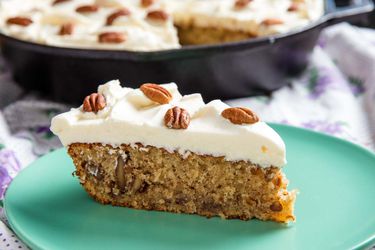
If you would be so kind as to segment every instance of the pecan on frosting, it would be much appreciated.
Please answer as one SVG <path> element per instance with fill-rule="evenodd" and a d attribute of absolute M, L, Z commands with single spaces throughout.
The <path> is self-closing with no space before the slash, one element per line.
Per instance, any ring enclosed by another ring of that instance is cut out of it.
<path fill-rule="evenodd" d="M 62 3 L 72 1 L 70 0 L 56 0 L 54 1 L 53 1 L 52 5 L 56 5 Z"/>
<path fill-rule="evenodd" d="M 96 113 L 101 110 L 105 108 L 106 104 L 106 101 L 103 95 L 102 94 L 94 93 L 93 94 L 86 96 L 83 103 L 83 111 L 86 112 L 92 112 Z"/>
<path fill-rule="evenodd" d="M 238 9 L 240 9 L 244 8 L 249 5 L 249 3 L 253 0 L 236 0 L 234 4 L 234 7 Z"/>
<path fill-rule="evenodd" d="M 228 108 L 224 110 L 221 114 L 223 117 L 227 119 L 234 124 L 240 125 L 243 124 L 253 124 L 259 121 L 258 117 L 254 112 L 247 108 L 239 107 L 234 107 L 232 108 Z"/>
<path fill-rule="evenodd" d="M 84 5 L 80 6 L 76 8 L 76 12 L 84 14 L 87 13 L 93 13 L 98 11 L 99 7 L 96 5 Z"/>
<path fill-rule="evenodd" d="M 67 35 L 71 35 L 73 33 L 74 25 L 71 23 L 64 23 L 66 24 L 62 24 L 61 26 L 58 34 L 62 36 Z"/>
<path fill-rule="evenodd" d="M 141 0 L 141 6 L 145 8 L 150 6 L 155 3 L 155 0 Z"/>
<path fill-rule="evenodd" d="M 122 16 L 127 16 L 131 14 L 130 10 L 126 9 L 128 8 L 123 8 L 121 9 L 120 9 L 114 12 L 107 17 L 106 24 L 108 26 L 112 25 L 114 21 L 118 18 Z"/>
<path fill-rule="evenodd" d="M 31 18 L 18 16 L 16 17 L 12 17 L 7 19 L 6 23 L 9 25 L 14 24 L 12 25 L 26 26 L 24 27 L 28 26 L 34 22 L 30 19 Z"/>
<path fill-rule="evenodd" d="M 156 21 L 164 21 L 168 20 L 169 16 L 165 11 L 161 10 L 154 10 L 147 13 L 147 19 L 153 20 Z"/>
<path fill-rule="evenodd" d="M 103 32 L 98 35 L 98 42 L 101 43 L 109 43 L 113 44 L 125 42 L 126 41 L 126 37 L 125 34 L 118 32 Z"/>
<path fill-rule="evenodd" d="M 172 95 L 171 94 L 168 90 L 161 86 L 156 84 L 150 83 L 146 83 L 141 85 L 140 89 L 144 94 L 147 97 L 151 100 L 160 104 L 165 104 L 169 103 L 172 99 Z"/>
<path fill-rule="evenodd" d="M 190 123 L 190 116 L 188 112 L 184 109 L 176 106 L 167 111 L 164 117 L 164 123 L 166 127 L 173 129 L 187 129 Z"/>

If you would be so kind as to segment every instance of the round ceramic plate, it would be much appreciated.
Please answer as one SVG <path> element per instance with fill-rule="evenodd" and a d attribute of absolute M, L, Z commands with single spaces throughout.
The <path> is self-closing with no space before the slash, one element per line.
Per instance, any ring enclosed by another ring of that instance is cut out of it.
<path fill-rule="evenodd" d="M 98 204 L 90 198 L 81 187 L 77 179 L 71 176 L 74 169 L 72 162 L 64 149 L 58 150 L 43 157 L 20 173 L 10 186 L 6 194 L 5 207 L 10 224 L 19 237 L 34 249 L 216 249 L 337 249 L 362 248 L 375 243 L 375 155 L 346 141 L 301 129 L 278 125 L 272 125 L 286 141 L 288 164 L 284 170 L 290 182 L 290 189 L 298 188 L 300 192 L 296 204 L 297 222 L 289 225 L 253 220 L 248 221 L 232 220 L 223 220 L 219 218 L 208 219 L 198 216 L 149 211 L 144 211 Z"/>

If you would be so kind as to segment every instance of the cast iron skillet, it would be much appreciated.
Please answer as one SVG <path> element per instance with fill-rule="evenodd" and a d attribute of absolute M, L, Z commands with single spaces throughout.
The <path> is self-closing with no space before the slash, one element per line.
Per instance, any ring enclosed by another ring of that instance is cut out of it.
<path fill-rule="evenodd" d="M 123 85 L 137 88 L 141 83 L 148 82 L 164 83 L 173 81 L 178 83 L 181 92 L 185 94 L 197 92 L 201 92 L 207 101 L 216 98 L 228 99 L 270 92 L 287 84 L 288 77 L 300 73 L 306 66 L 311 53 L 317 41 L 320 31 L 325 27 L 334 23 L 354 18 L 362 18 L 374 8 L 371 0 L 352 0 L 346 7 L 337 7 L 334 0 L 327 0 L 323 17 L 306 27 L 285 34 L 217 45 L 201 46 L 186 46 L 180 49 L 151 52 L 137 52 L 63 48 L 41 45 L 16 39 L 0 34 L 3 54 L 12 71 L 15 80 L 22 86 L 27 89 L 39 90 L 53 100 L 77 104 L 89 93 L 96 91 L 97 85 L 112 79 L 120 79 Z"/>

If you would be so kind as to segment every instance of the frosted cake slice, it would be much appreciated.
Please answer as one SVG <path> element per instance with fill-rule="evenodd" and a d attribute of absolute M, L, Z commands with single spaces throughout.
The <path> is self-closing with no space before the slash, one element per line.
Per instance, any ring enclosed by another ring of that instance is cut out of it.
<path fill-rule="evenodd" d="M 283 222 L 294 221 L 293 209 L 296 193 L 286 189 L 288 182 L 281 169 L 286 163 L 284 142 L 276 132 L 265 123 L 260 120 L 254 112 L 246 108 L 233 108 L 218 100 L 205 104 L 200 94 L 195 94 L 182 96 L 174 83 L 160 85 L 154 84 L 143 84 L 139 89 L 123 88 L 118 81 L 111 81 L 98 87 L 98 92 L 90 95 L 85 98 L 81 107 L 70 110 L 53 118 L 51 129 L 67 148 L 76 168 L 75 173 L 83 187 L 93 198 L 101 203 L 140 209 L 196 214 L 208 217 L 237 218 L 245 220 L 253 218 Z"/>

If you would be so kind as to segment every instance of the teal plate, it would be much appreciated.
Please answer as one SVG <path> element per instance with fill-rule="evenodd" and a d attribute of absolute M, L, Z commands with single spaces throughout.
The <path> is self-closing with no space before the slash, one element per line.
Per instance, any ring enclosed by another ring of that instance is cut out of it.
<path fill-rule="evenodd" d="M 321 134 L 302 129 L 280 125 L 272 125 L 283 137 L 287 146 L 288 166 L 284 169 L 290 182 L 290 189 L 298 188 L 300 192 L 296 204 L 297 223 L 289 225 L 258 221 L 223 220 L 219 218 L 208 219 L 198 216 L 139 210 L 101 205 L 95 202 L 84 192 L 76 178 L 71 175 L 74 168 L 72 162 L 64 149 L 58 150 L 43 157 L 28 167 L 17 176 L 8 189 L 4 205 L 11 226 L 23 241 L 34 249 L 216 249 L 337 249 L 364 248 L 375 243 L 375 155 L 360 147 L 345 141 Z"/>

